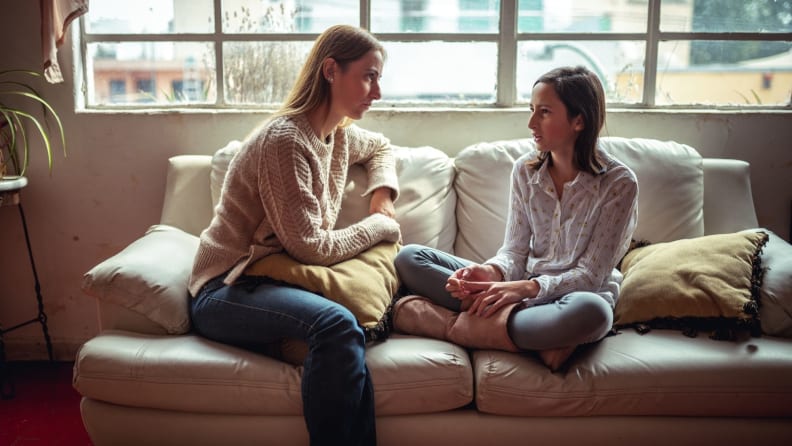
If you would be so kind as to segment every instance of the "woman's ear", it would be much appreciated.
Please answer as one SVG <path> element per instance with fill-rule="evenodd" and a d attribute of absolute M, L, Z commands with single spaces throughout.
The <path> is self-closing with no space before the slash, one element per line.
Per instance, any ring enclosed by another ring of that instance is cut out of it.
<path fill-rule="evenodd" d="M 337 65 L 335 60 L 329 56 L 323 61 L 322 68 L 323 75 L 325 79 L 332 83 L 336 70 Z"/>

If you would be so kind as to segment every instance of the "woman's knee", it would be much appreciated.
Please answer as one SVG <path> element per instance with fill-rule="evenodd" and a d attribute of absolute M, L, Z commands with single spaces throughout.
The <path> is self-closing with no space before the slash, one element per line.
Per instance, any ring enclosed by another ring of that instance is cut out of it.
<path fill-rule="evenodd" d="M 323 310 L 312 324 L 312 337 L 319 341 L 336 342 L 351 342 L 362 345 L 365 343 L 365 336 L 362 329 L 353 313 L 349 309 L 339 304 L 333 303 Z"/>

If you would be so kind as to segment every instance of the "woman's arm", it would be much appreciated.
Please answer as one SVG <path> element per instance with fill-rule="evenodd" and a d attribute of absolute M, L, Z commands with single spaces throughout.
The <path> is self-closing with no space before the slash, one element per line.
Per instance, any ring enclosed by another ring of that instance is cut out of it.
<path fill-rule="evenodd" d="M 299 261 L 307 264 L 330 265 L 354 256 L 381 241 L 398 241 L 400 234 L 398 223 L 393 219 L 379 213 L 368 216 L 359 222 L 342 229 L 336 230 L 324 228 L 322 210 L 326 207 L 314 193 L 313 184 L 317 177 L 309 160 L 312 152 L 296 141 L 280 141 L 273 142 L 262 152 L 257 164 L 259 189 L 267 220 L 279 242 L 290 255 Z"/>

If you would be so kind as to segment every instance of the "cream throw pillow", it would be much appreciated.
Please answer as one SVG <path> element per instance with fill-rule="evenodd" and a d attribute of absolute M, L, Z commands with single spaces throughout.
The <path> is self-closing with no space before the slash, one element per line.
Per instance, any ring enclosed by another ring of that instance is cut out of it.
<path fill-rule="evenodd" d="M 140 238 L 130 244 L 120 252 L 98 264 L 84 275 L 82 288 L 85 293 L 98 299 L 129 309 L 142 315 L 162 327 L 170 334 L 182 334 L 190 331 L 187 284 L 191 273 L 193 262 L 198 246 L 198 237 L 168 225 L 154 225 Z"/>
<path fill-rule="evenodd" d="M 615 308 L 615 323 L 616 327 L 640 323 L 649 327 L 682 329 L 692 334 L 699 330 L 713 331 L 713 338 L 732 338 L 735 329 L 747 329 L 756 335 L 758 331 L 758 297 L 763 273 L 760 253 L 768 238 L 765 232 L 743 232 L 739 233 L 713 235 L 656 244 L 634 249 L 625 256 L 621 265 L 624 278 L 620 295 Z"/>
<path fill-rule="evenodd" d="M 368 341 L 387 337 L 390 328 L 385 319 L 393 297 L 398 288 L 399 284 L 393 261 L 396 254 L 400 248 L 400 244 L 383 242 L 361 253 L 357 256 L 330 266 L 308 265 L 302 264 L 285 253 L 280 253 L 267 256 L 253 263 L 245 270 L 245 274 L 264 276 L 298 286 L 321 295 L 343 305 L 353 313 L 364 330 Z"/>

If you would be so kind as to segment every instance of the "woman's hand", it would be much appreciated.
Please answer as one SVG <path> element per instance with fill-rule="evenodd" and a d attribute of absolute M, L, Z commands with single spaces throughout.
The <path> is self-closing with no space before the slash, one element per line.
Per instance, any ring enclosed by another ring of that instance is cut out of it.
<path fill-rule="evenodd" d="M 392 198 L 392 190 L 387 187 L 380 187 L 372 192 L 370 203 L 370 208 L 369 210 L 370 214 L 380 213 L 391 218 L 396 218 L 395 209 Z"/>

